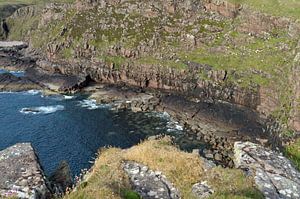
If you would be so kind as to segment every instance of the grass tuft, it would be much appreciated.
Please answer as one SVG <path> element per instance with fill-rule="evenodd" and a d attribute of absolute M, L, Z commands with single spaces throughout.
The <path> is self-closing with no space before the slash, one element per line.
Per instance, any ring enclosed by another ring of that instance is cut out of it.
<path fill-rule="evenodd" d="M 286 147 L 285 151 L 285 155 L 295 164 L 299 171 L 300 169 L 300 139 L 297 139 L 294 143 Z"/>

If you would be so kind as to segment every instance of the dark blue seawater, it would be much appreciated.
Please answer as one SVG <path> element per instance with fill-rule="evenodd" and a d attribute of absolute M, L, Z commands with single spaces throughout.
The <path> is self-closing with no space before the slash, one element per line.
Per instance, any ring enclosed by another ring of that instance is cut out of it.
<path fill-rule="evenodd" d="M 183 133 L 180 126 L 178 126 L 162 115 L 151 113 L 134 113 L 127 111 L 116 112 L 107 107 L 98 106 L 92 101 L 85 100 L 84 96 L 78 96 L 72 99 L 63 96 L 49 97 L 43 97 L 40 92 L 32 92 L 10 93 L 0 93 L 0 150 L 20 142 L 30 142 L 35 148 L 41 163 L 47 175 L 51 174 L 62 160 L 66 160 L 70 165 L 73 175 L 78 175 L 81 169 L 91 167 L 89 161 L 93 160 L 99 148 L 109 145 L 124 148 L 130 147 L 138 143 L 148 136 L 162 133 L 166 133 L 179 135 Z"/>
<path fill-rule="evenodd" d="M 22 77 L 26 74 L 25 73 L 24 71 L 9 71 L 4 69 L 0 69 L 0 74 L 9 73 L 10 73 L 18 77 Z"/>

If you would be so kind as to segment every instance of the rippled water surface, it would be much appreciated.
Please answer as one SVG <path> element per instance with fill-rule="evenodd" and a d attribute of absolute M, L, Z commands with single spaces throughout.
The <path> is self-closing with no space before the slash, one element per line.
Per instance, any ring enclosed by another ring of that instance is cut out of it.
<path fill-rule="evenodd" d="M 0 74 L 9 73 L 10 73 L 18 77 L 20 77 L 24 76 L 25 72 L 24 74 L 24 71 L 10 71 L 3 69 L 0 68 Z"/>
<path fill-rule="evenodd" d="M 145 113 L 134 113 L 127 111 L 117 112 L 113 111 L 107 106 L 101 105 L 97 105 L 94 101 L 88 100 L 81 96 L 74 97 L 70 96 L 61 96 L 43 97 L 40 92 L 32 91 L 28 92 L 14 93 L 4 92 L 0 93 L 0 150 L 20 142 L 31 142 L 36 150 L 46 174 L 53 172 L 61 160 L 67 160 L 70 165 L 73 175 L 78 175 L 81 169 L 90 167 L 90 162 L 100 147 L 112 145 L 117 147 L 126 148 L 138 143 L 142 139 L 150 135 L 166 133 L 179 135 L 183 133 L 181 127 L 169 120 L 169 118 L 161 114 Z"/>

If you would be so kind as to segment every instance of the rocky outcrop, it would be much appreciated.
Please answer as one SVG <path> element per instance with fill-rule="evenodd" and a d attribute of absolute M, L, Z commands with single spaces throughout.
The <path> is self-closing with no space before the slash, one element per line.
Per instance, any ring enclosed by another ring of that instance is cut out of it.
<path fill-rule="evenodd" d="M 28 68 L 26 71 L 26 76 L 33 82 L 34 82 L 44 88 L 47 89 L 58 92 L 70 92 L 68 93 L 76 92 L 82 88 L 86 87 L 90 82 L 91 80 L 89 76 L 83 76 L 85 75 L 80 76 L 70 75 L 64 75 L 60 73 L 54 72 L 54 73 L 41 70 L 39 69 L 41 68 Z"/>
<path fill-rule="evenodd" d="M 214 192 L 212 188 L 208 185 L 207 186 L 207 182 L 203 181 L 205 182 L 198 183 L 194 185 L 193 184 L 192 191 L 192 192 L 197 199 L 202 199 L 209 198 Z"/>
<path fill-rule="evenodd" d="M 253 176 L 255 180 L 256 185 L 266 198 L 273 199 L 296 199 L 300 198 L 300 173 L 287 158 L 275 152 L 265 148 L 259 145 L 248 142 L 236 142 L 234 146 L 235 158 L 235 163 L 236 167 L 245 170 L 246 173 Z"/>
<path fill-rule="evenodd" d="M 28 44 L 24 42 L 20 41 L 0 41 L 0 50 L 4 50 L 15 49 L 19 50 L 25 48 L 29 47 L 28 46 Z"/>
<path fill-rule="evenodd" d="M 41 86 L 33 82 L 26 77 L 17 77 L 9 73 L 3 73 L 5 74 L 0 74 L 0 91 L 12 91 L 16 92 L 18 91 L 33 90 L 37 90 L 41 89 Z"/>
<path fill-rule="evenodd" d="M 0 41 L 0 68 L 2 69 L 18 71 L 25 71 L 27 68 L 35 66 L 35 61 L 32 57 L 28 56 L 25 56 L 23 52 L 21 51 L 28 47 L 28 44 L 24 42 L 17 41 L 5 42 Z"/>
<path fill-rule="evenodd" d="M 50 198 L 50 192 L 48 188 L 48 183 L 44 175 L 38 159 L 30 143 L 24 143 L 22 144 L 17 144 L 2 151 L 0 151 L 0 169 L 1 173 L 0 184 L 0 196 L 7 197 L 15 197 L 27 199 L 45 199 Z"/>
<path fill-rule="evenodd" d="M 73 182 L 70 168 L 69 164 L 65 161 L 62 161 L 58 167 L 55 171 L 49 178 L 50 184 L 51 182 L 51 190 L 56 194 L 54 195 L 61 196 L 65 193 L 68 188 L 72 188 L 73 184 Z"/>
<path fill-rule="evenodd" d="M 180 197 L 178 190 L 171 184 L 161 172 L 157 171 L 154 171 L 150 170 L 147 166 L 137 163 L 128 161 L 124 163 L 123 167 L 124 171 L 128 174 L 130 180 L 135 191 L 139 193 L 142 198 L 147 199 L 163 198 L 166 199 L 179 199 Z"/>
<path fill-rule="evenodd" d="M 237 17 L 237 16 L 242 8 L 243 7 L 239 4 L 230 3 L 226 1 L 212 0 L 205 0 L 204 6 L 207 11 L 216 12 L 226 17 L 233 18 Z"/>

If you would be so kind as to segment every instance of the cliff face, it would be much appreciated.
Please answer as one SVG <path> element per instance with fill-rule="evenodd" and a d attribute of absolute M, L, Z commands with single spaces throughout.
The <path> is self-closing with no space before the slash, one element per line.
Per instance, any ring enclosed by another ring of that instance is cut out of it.
<path fill-rule="evenodd" d="M 99 82 L 116 83 L 124 82 L 129 85 L 156 88 L 178 92 L 194 98 L 220 100 L 248 107 L 266 116 L 273 116 L 282 123 L 284 128 L 300 131 L 299 120 L 299 75 L 297 75 L 297 48 L 300 30 L 300 26 L 295 20 L 281 17 L 275 17 L 254 11 L 244 6 L 223 1 L 206 0 L 202 1 L 183 0 L 169 1 L 85 0 L 69 4 L 49 4 L 43 8 L 31 7 L 22 8 L 7 20 L 10 30 L 9 39 L 25 39 L 30 42 L 32 49 L 48 59 L 40 62 L 41 67 L 47 70 L 60 71 L 65 74 L 88 75 L 94 80 Z"/>

